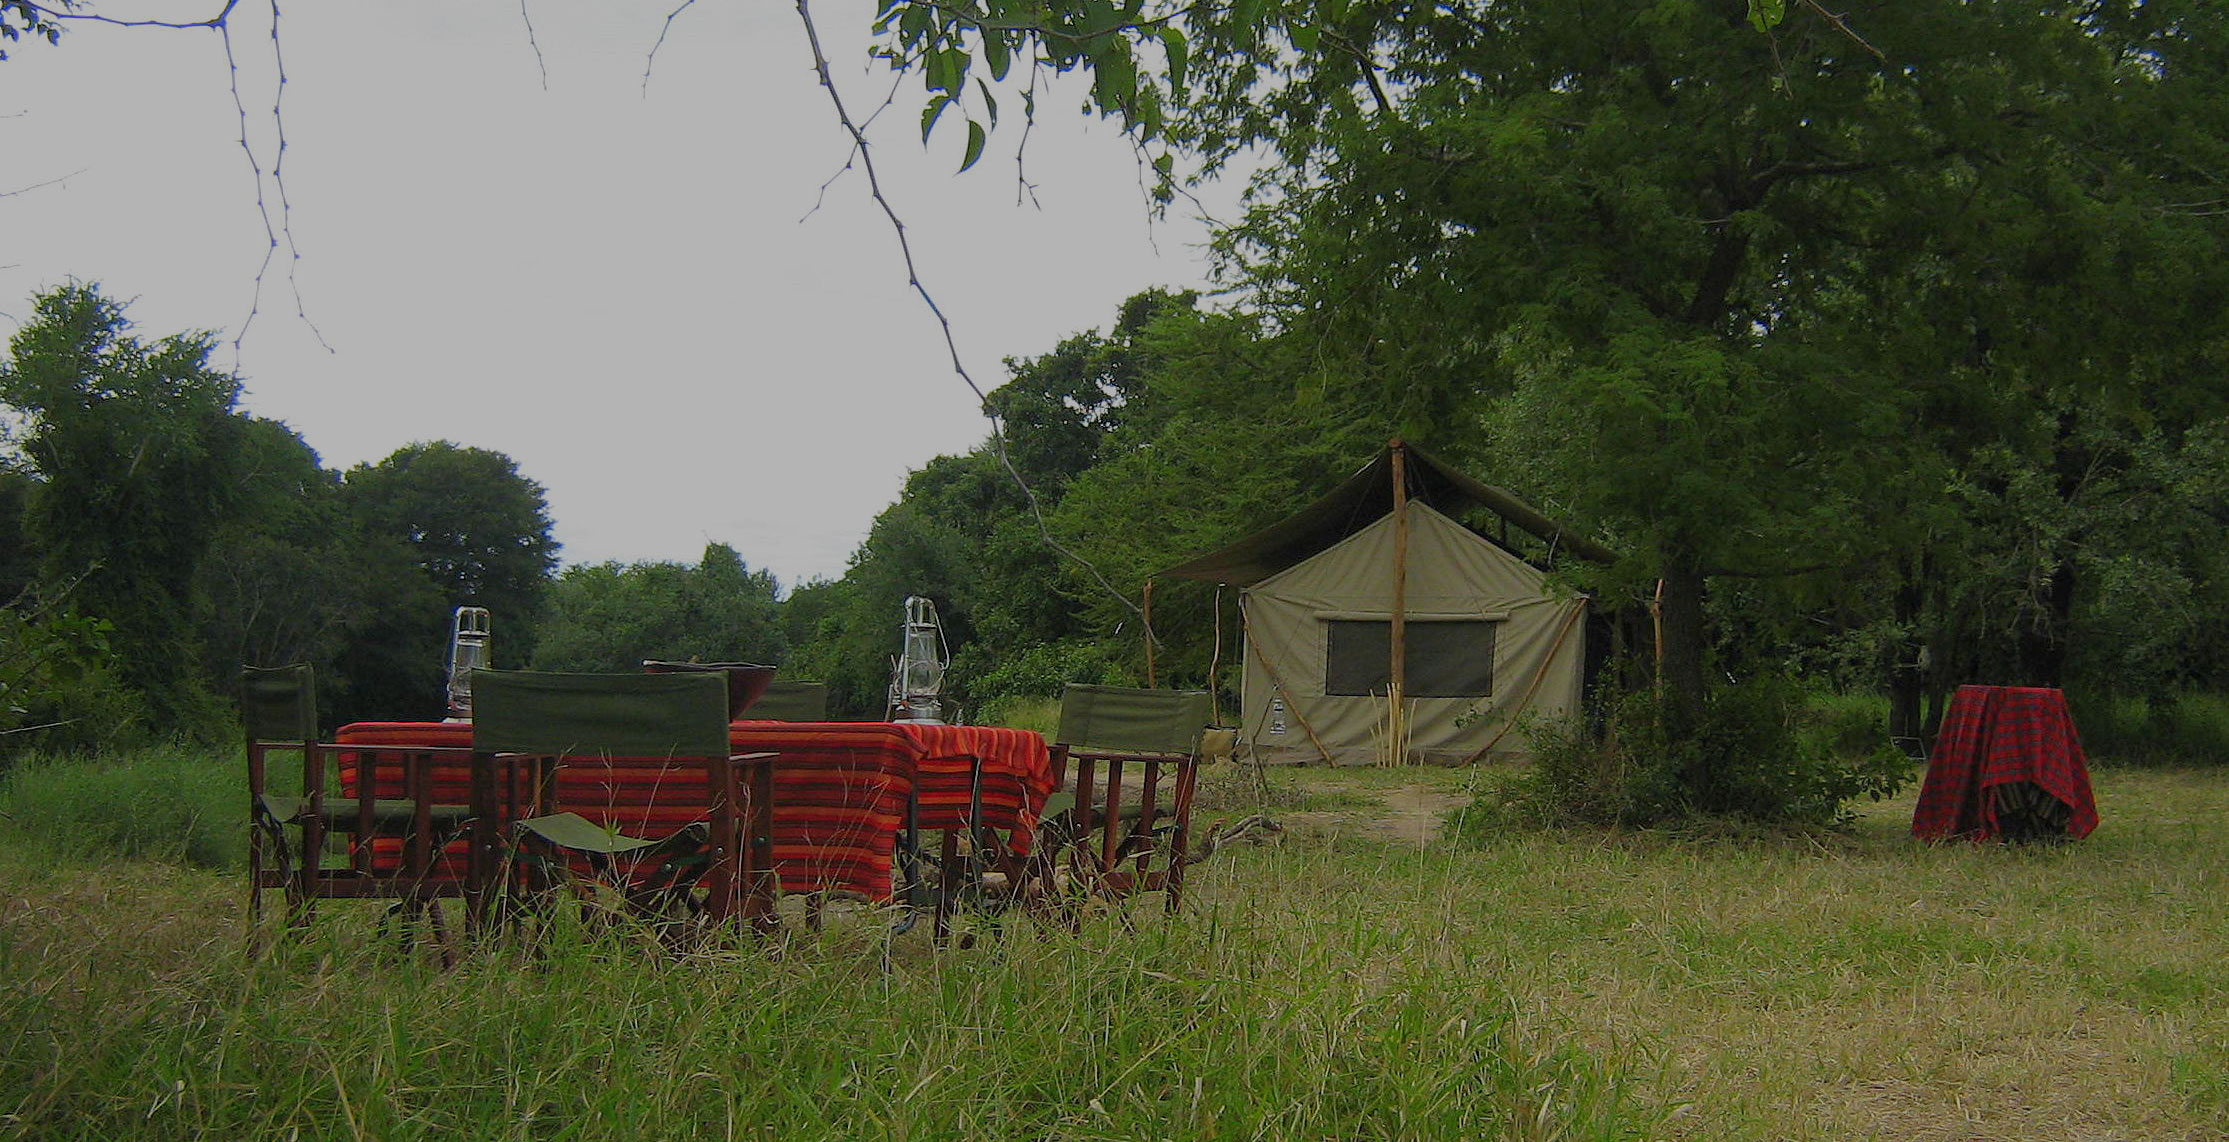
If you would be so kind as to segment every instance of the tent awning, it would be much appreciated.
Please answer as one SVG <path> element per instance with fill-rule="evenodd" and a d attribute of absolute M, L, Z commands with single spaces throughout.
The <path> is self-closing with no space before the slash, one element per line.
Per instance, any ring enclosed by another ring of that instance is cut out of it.
<path fill-rule="evenodd" d="M 1244 587 L 1257 583 L 1352 536 L 1392 510 L 1393 448 L 1404 449 L 1408 496 L 1451 516 L 1469 506 L 1483 507 L 1554 547 L 1596 563 L 1613 563 L 1618 555 L 1595 541 L 1571 533 L 1508 490 L 1479 482 L 1412 445 L 1394 444 L 1352 476 L 1292 516 L 1226 546 L 1157 573 L 1159 577 L 1197 579 Z"/>

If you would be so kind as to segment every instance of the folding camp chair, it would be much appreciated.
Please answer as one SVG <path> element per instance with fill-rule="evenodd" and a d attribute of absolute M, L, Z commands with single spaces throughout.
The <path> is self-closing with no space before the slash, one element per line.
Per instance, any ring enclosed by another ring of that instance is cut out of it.
<path fill-rule="evenodd" d="M 727 680 L 719 674 L 695 672 L 629 675 L 567 674 L 483 670 L 474 672 L 474 783 L 491 802 L 499 789 L 529 790 L 511 820 L 475 822 L 475 844 L 495 853 L 507 839 L 518 859 L 476 884 L 468 897 L 468 914 L 482 925 L 494 916 L 500 898 L 519 888 L 550 889 L 576 858 L 638 905 L 685 899 L 698 881 L 708 890 L 700 910 L 714 926 L 738 916 L 764 928 L 772 922 L 775 890 L 771 854 L 771 753 L 730 755 Z M 610 780 L 660 780 L 672 765 L 701 767 L 705 780 L 702 817 L 661 839 L 630 837 L 564 807 L 562 767 L 601 766 Z M 646 879 L 636 875 L 646 857 L 660 862 Z"/>
<path fill-rule="evenodd" d="M 1070 684 L 1063 694 L 1059 727 L 1052 746 L 1054 771 L 1064 778 L 1073 760 L 1076 780 L 1068 804 L 1048 801 L 1034 856 L 1040 891 L 1060 900 L 1055 882 L 1063 869 L 1070 875 L 1069 893 L 1108 899 L 1161 890 L 1172 913 L 1180 903 L 1193 797 L 1196 788 L 1199 739 L 1213 716 L 1206 691 L 1178 691 Z M 1134 791 L 1123 780 L 1126 765 L 1139 765 L 1141 781 Z"/>
<path fill-rule="evenodd" d="M 472 811 L 465 805 L 433 803 L 431 772 L 437 759 L 464 761 L 464 751 L 431 748 L 369 755 L 351 753 L 354 795 L 330 788 L 330 764 L 345 748 L 318 742 L 314 671 L 301 664 L 273 669 L 244 668 L 241 695 L 250 799 L 250 922 L 260 922 L 263 892 L 284 890 L 291 927 L 308 923 L 317 898 L 389 899 L 395 902 L 390 911 L 409 921 L 428 916 L 447 959 L 450 954 L 438 900 L 463 894 L 465 880 L 461 867 L 443 858 L 443 848 L 464 830 Z M 298 755 L 301 764 L 300 795 L 281 795 L 269 789 L 269 757 L 274 753 Z M 328 838 L 346 838 L 345 859 L 338 867 L 327 866 Z M 374 851 L 377 838 L 399 838 L 399 853 L 391 857 Z M 381 786 L 402 791 L 402 798 L 379 798 Z"/>
<path fill-rule="evenodd" d="M 816 722 L 828 720 L 826 714 L 828 687 L 825 683 L 776 679 L 772 681 L 753 705 L 748 708 L 747 715 L 750 719 L 798 722 Z"/>

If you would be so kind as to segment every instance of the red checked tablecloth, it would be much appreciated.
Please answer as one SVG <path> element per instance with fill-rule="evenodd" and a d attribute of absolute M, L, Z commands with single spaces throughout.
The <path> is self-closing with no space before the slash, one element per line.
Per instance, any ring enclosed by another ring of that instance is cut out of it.
<path fill-rule="evenodd" d="M 918 795 L 921 827 L 942 830 L 966 825 L 978 758 L 982 764 L 982 825 L 1012 832 L 1011 843 L 1026 850 L 1053 780 L 1047 748 L 1038 734 L 994 727 L 933 726 L 905 723 L 795 723 L 746 721 L 731 726 L 731 747 L 736 753 L 775 752 L 773 857 L 785 892 L 843 888 L 880 900 L 890 896 L 892 855 L 911 800 Z M 648 760 L 567 759 L 558 769 L 558 806 L 634 836 L 662 836 L 704 817 L 709 801 L 699 767 Z M 362 748 L 342 754 L 343 791 L 352 796 L 359 762 L 424 747 L 470 747 L 471 727 L 464 723 L 355 723 L 338 730 L 336 744 Z M 469 770 L 446 761 L 433 766 L 435 800 L 461 804 L 468 799 Z M 399 796 L 399 766 L 380 767 L 377 796 Z"/>
<path fill-rule="evenodd" d="M 1913 835 L 1927 840 L 1961 836 L 1983 841 L 2000 835 L 1995 788 L 2028 781 L 2068 807 L 2066 836 L 2078 839 L 2091 833 L 2098 821 L 2082 745 L 2060 689 L 1968 685 L 1958 688 L 1942 723 L 1913 820 Z"/>

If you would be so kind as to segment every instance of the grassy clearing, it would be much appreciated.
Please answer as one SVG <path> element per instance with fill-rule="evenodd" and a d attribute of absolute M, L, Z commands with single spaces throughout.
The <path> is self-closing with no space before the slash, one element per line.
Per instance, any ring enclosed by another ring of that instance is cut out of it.
<path fill-rule="evenodd" d="M 0 839 L 0 1136 L 83 1138 L 196 1136 L 777 1137 L 1254 1137 L 2219 1139 L 2229 1127 L 2229 779 L 2216 770 L 2105 770 L 2096 775 L 2103 826 L 2083 844 L 2031 850 L 1914 845 L 1905 838 L 1912 796 L 1869 807 L 1853 830 L 1806 838 L 1514 833 L 1419 849 L 1343 829 L 1295 829 L 1280 846 L 1236 847 L 1196 870 L 1184 916 L 1099 917 L 1079 935 L 1014 935 L 932 955 L 917 932 L 888 948 L 865 920 L 824 939 L 678 960 L 649 957 L 623 939 L 572 942 L 540 959 L 497 946 L 447 975 L 373 945 L 364 912 L 332 907 L 312 938 L 254 962 L 241 953 L 239 876 L 163 862 L 61 856 L 17 828 Z M 1425 781 L 1458 793 L 1477 773 L 1419 769 L 1386 786 L 1375 771 L 1273 771 L 1279 800 L 1353 807 Z"/>

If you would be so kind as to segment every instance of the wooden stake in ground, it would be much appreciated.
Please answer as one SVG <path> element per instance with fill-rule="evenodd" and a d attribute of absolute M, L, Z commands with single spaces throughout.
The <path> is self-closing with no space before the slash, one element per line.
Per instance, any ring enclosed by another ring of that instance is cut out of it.
<path fill-rule="evenodd" d="M 1408 507 L 1405 445 L 1398 437 L 1389 442 L 1392 476 L 1394 535 L 1392 602 L 1389 635 L 1390 672 L 1387 737 L 1387 748 L 1401 752 L 1381 759 L 1382 764 L 1394 765 L 1405 764 L 1407 736 L 1403 724 L 1403 705 L 1405 694 L 1405 622 L 1408 534 Z"/>

